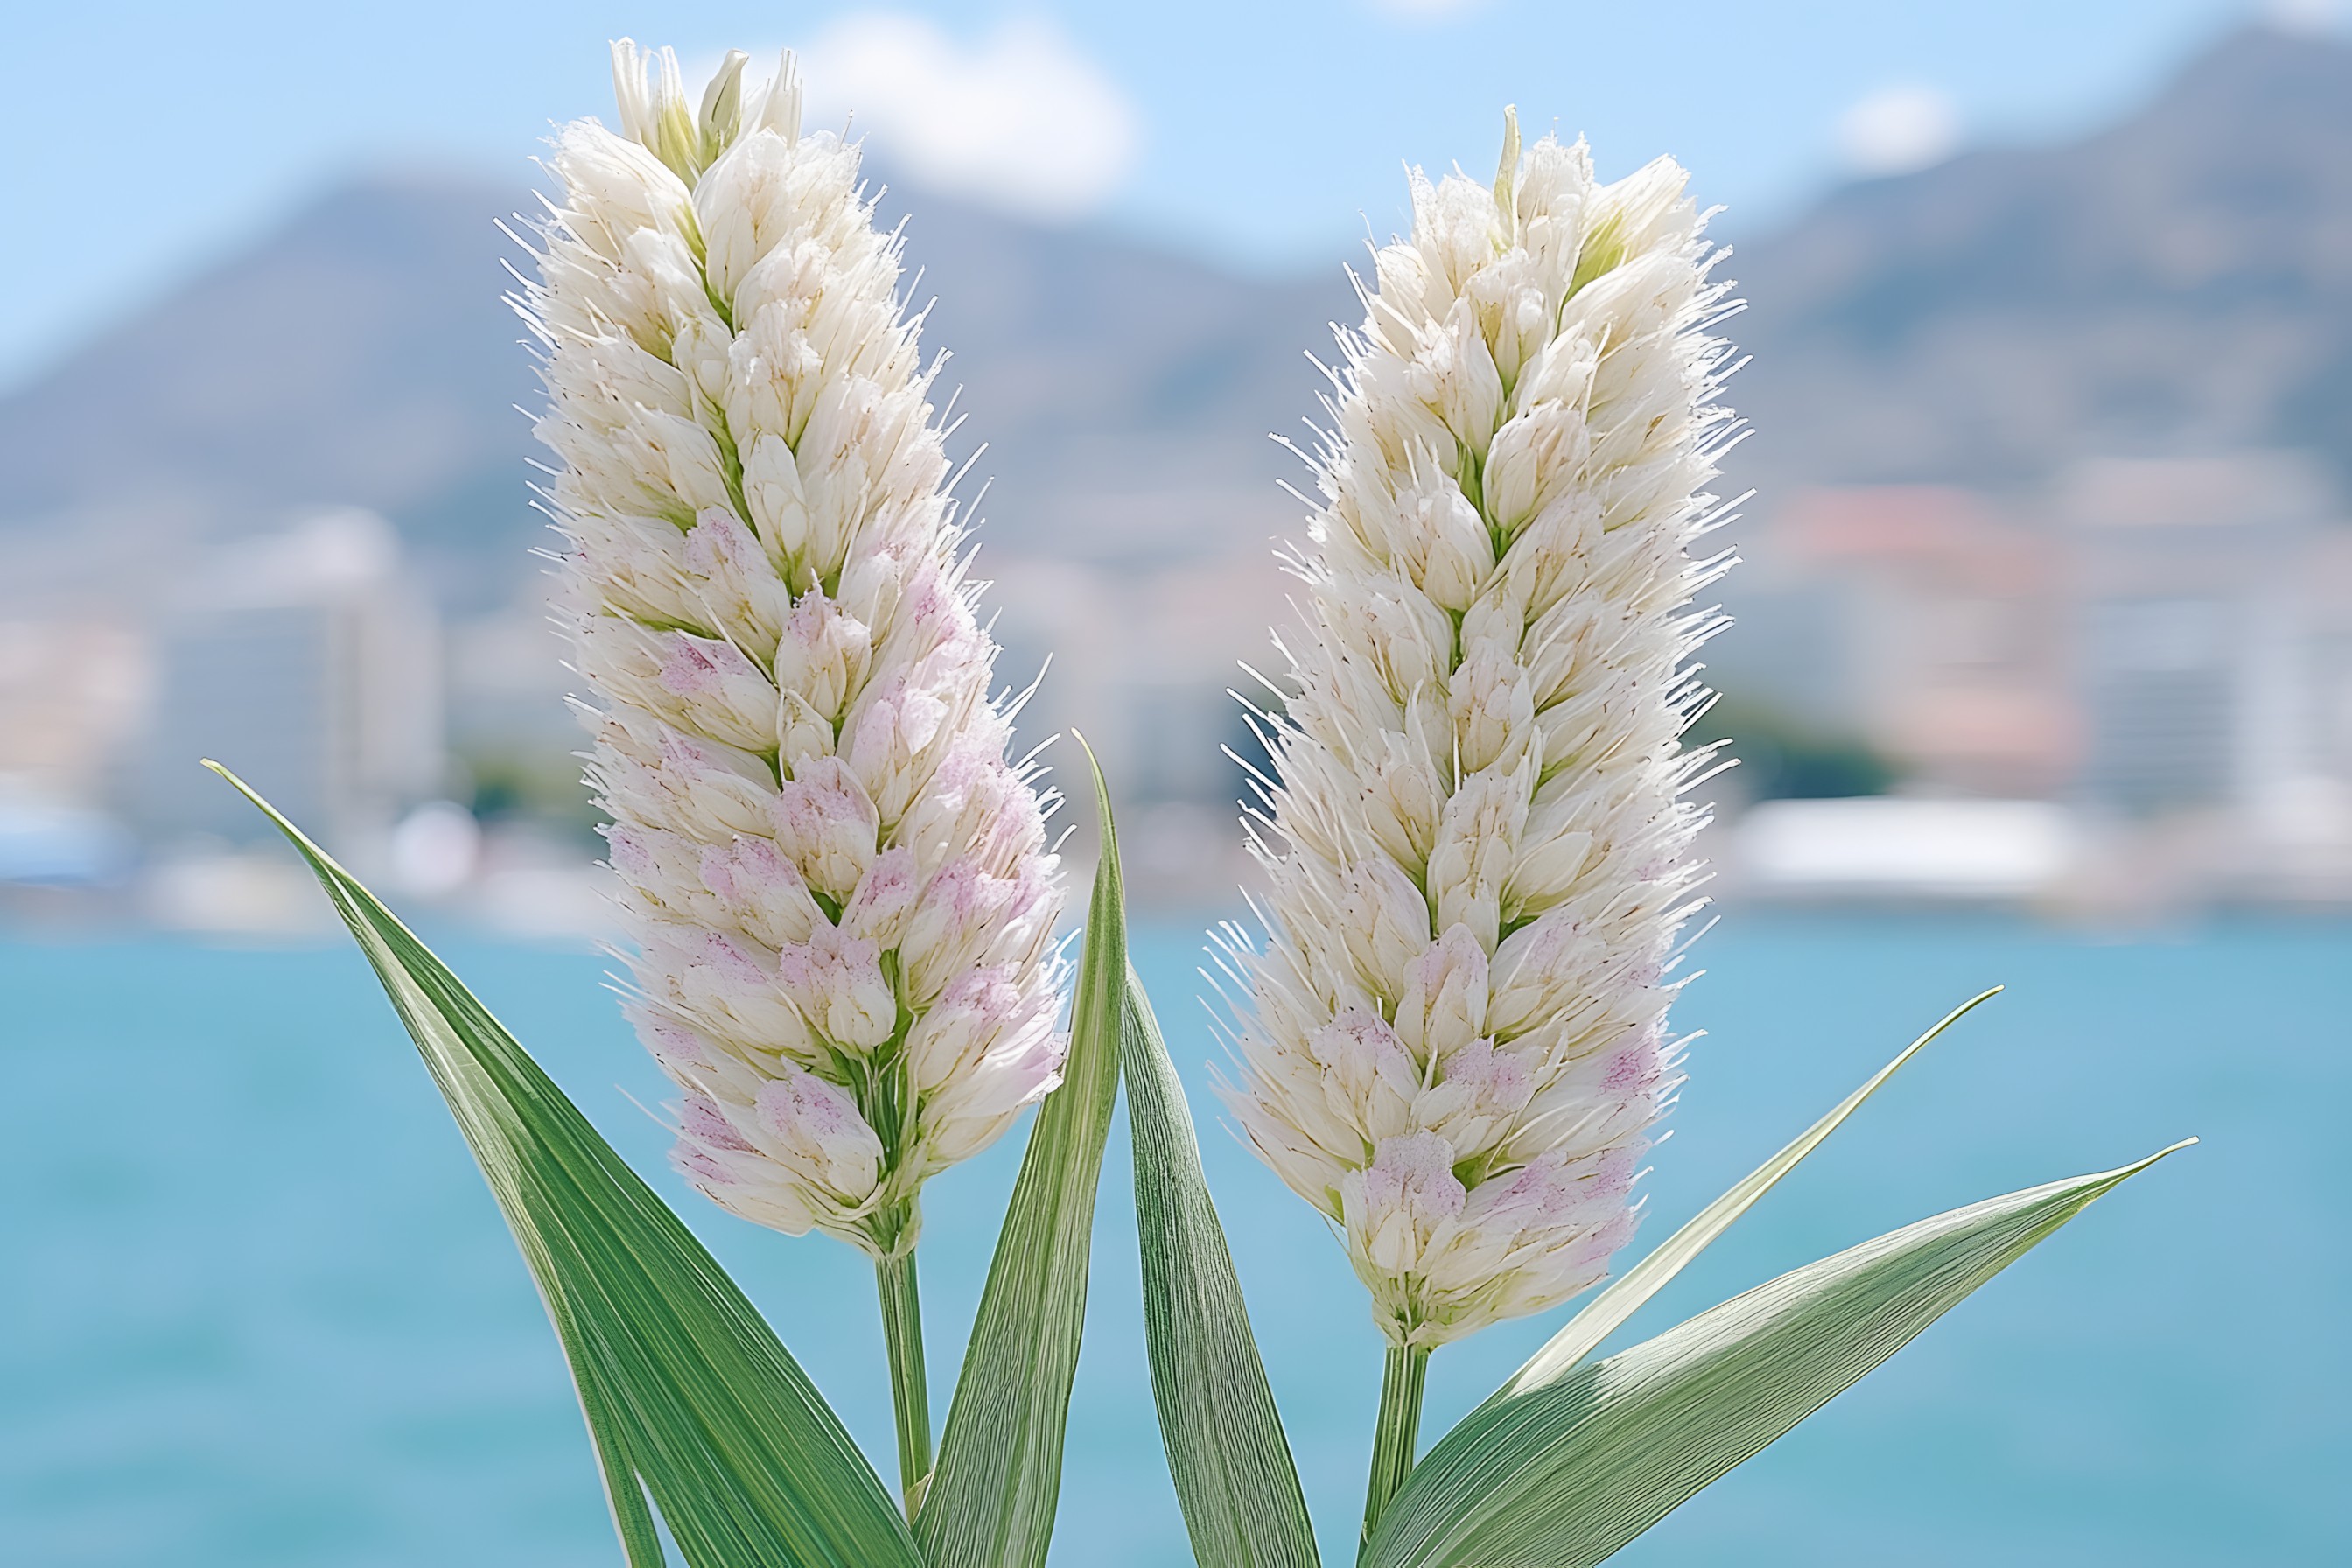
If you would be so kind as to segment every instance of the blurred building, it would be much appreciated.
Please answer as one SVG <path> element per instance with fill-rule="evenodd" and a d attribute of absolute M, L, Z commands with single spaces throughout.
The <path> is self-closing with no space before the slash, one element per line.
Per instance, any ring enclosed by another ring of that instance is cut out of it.
<path fill-rule="evenodd" d="M 1741 821 L 1730 874 L 1739 883 L 1786 897 L 1818 900 L 1932 898 L 2007 901 L 2045 900 L 2061 893 L 2084 868 L 2087 847 L 2078 825 L 2062 805 L 2041 801 L 1875 797 L 1764 801 Z"/>
<path fill-rule="evenodd" d="M 144 643 L 126 624 L 93 616 L 0 618 L 0 885 L 22 883 L 80 885 L 111 883 L 130 866 L 132 847 L 121 826 L 98 808 L 112 763 L 144 711 L 148 670 Z"/>
<path fill-rule="evenodd" d="M 1997 866 L 2041 868 L 2006 879 L 2044 894 L 2117 906 L 2158 907 L 2210 896 L 2352 896 L 2352 534 L 2323 469 L 2300 454 L 2249 452 L 2198 458 L 2087 460 L 2070 468 L 2044 500 L 2003 517 L 1992 501 L 1951 489 L 1906 487 L 1815 491 L 1797 498 L 1748 548 L 1759 582 L 1733 606 L 1743 617 L 1724 683 L 1755 690 L 1809 722 L 1856 735 L 1895 764 L 1905 795 L 1976 797 L 1987 809 L 1966 821 L 1933 812 L 1831 801 L 1752 821 L 1748 858 L 1759 885 L 1834 892 L 1970 886 L 1953 868 L 1974 864 L 1989 894 Z M 2050 818 L 2003 804 L 2062 803 L 2077 814 L 2071 844 Z"/>
<path fill-rule="evenodd" d="M 2069 474 L 2056 505 L 2073 543 L 2078 685 L 2087 743 L 2077 795 L 2083 805 L 2126 825 L 2131 856 L 2195 894 L 2267 898 L 2352 898 L 2352 532 L 2323 469 L 2301 453 L 2247 453 L 2215 458 L 2086 462 Z M 2143 871 L 2122 897 L 2142 900 Z"/>
<path fill-rule="evenodd" d="M 2284 453 L 2202 459 L 2105 460 L 2077 466 L 2063 483 L 2057 507 L 2072 544 L 2077 676 L 2087 743 L 2079 790 L 2088 802 L 2132 816 L 2210 807 L 2256 819 L 2308 780 L 2347 774 L 2336 730 L 2352 676 L 2337 622 L 2352 588 L 2342 577 L 2333 498 L 2315 464 Z"/>
<path fill-rule="evenodd" d="M 2075 766 L 2081 734 L 2067 680 L 2063 551 L 2046 537 L 1999 517 L 1983 500 L 1955 489 L 1883 487 L 1801 493 L 1750 547 L 1734 608 L 1740 619 L 1724 655 L 1726 686 L 1747 688 L 1805 723 L 1857 737 L 1891 762 L 1908 784 L 1929 793 L 2047 798 L 2064 786 Z"/>
<path fill-rule="evenodd" d="M 2306 699 L 2310 724 L 2308 761 L 2318 773 L 2337 781 L 2352 781 L 2352 526 L 2337 526 L 2312 544 L 2308 584 L 2313 591 L 2304 608 L 2308 617 L 2305 629 L 2316 671 Z"/>
<path fill-rule="evenodd" d="M 1289 620 L 1286 577 L 1269 543 L 1243 552 L 1102 560 L 1000 559 L 991 600 L 1004 648 L 998 666 L 1000 684 L 1024 689 L 1051 661 L 1018 723 L 1023 747 L 1058 735 L 1045 753 L 1062 790 L 1091 810 L 1082 756 L 1072 736 L 1082 735 L 1099 758 L 1120 802 L 1122 853 L 1139 897 L 1180 901 L 1223 899 L 1251 874 L 1237 818 L 1246 775 L 1233 753 L 1248 756 L 1255 748 L 1234 691 L 1255 688 L 1242 667 L 1278 668 L 1272 628 Z"/>
<path fill-rule="evenodd" d="M 16 789 L 63 801 L 89 801 L 100 794 L 114 754 L 135 729 L 146 703 L 149 671 L 144 641 L 124 622 L 83 615 L 0 619 L 0 778 L 9 779 Z"/>
<path fill-rule="evenodd" d="M 135 825 L 161 842 L 199 835 L 244 842 L 269 830 L 249 805 L 197 769 L 198 759 L 214 756 L 238 773 L 292 819 L 334 846 L 381 843 L 404 808 L 440 791 L 446 772 L 438 625 L 430 600 L 404 568 L 394 530 L 372 512 L 341 511 L 317 516 L 279 535 L 239 541 L 218 550 L 165 612 L 155 640 L 155 704 L 131 765 L 129 792 Z"/>

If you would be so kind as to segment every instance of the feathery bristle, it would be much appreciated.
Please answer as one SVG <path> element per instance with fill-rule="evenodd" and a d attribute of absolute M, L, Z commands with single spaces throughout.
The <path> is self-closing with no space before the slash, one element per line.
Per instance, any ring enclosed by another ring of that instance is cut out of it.
<path fill-rule="evenodd" d="M 1681 797 L 1706 758 L 1683 752 L 1679 738 L 1703 694 L 1684 664 L 1719 618 L 1691 612 L 1692 595 L 1727 564 L 1692 559 L 1714 503 L 1702 493 L 1732 421 L 1713 401 L 1727 359 L 1706 329 L 1724 301 L 1680 168 L 1663 160 L 1612 185 L 1595 183 L 1585 149 L 1548 137 L 1520 153 L 1514 124 L 1496 183 L 1412 174 L 1413 234 L 1377 252 L 1361 328 L 1339 333 L 1344 359 L 1330 430 L 1314 461 L 1321 499 L 1295 569 L 1305 582 L 1306 635 L 1287 643 L 1290 694 L 1270 734 L 1277 778 L 1253 840 L 1271 876 L 1265 945 L 1220 939 L 1253 1002 L 1239 1028 L 1242 1082 L 1227 1097 L 1255 1152 L 1338 1226 L 1391 1342 L 1427 1347 L 1561 1301 L 1597 1282 L 1633 1229 L 1637 1168 L 1675 1079 L 1665 972 L 1701 873 L 1689 850 L 1705 813 Z"/>
<path fill-rule="evenodd" d="M 767 89 L 746 93 L 740 54 L 689 103 L 673 55 L 614 46 L 621 134 L 587 120 L 564 128 L 550 163 L 562 187 L 524 306 L 545 355 L 540 437 L 561 458 L 548 501 L 568 544 L 561 570 L 582 672 L 604 705 L 583 712 L 595 739 L 591 765 L 634 939 L 632 1017 L 662 1067 L 684 1089 L 675 1163 L 699 1189 L 736 1214 L 793 1234 L 818 1226 L 883 1257 L 914 1244 L 920 1183 L 986 1146 L 1057 1082 L 1066 1045 L 1055 1027 L 1065 964 L 1051 939 L 1063 893 L 1032 779 L 1007 761 L 1011 711 L 989 694 L 996 647 L 975 616 L 929 379 L 902 298 L 897 239 L 876 229 L 854 148 L 830 133 L 803 135 L 791 58 Z"/>

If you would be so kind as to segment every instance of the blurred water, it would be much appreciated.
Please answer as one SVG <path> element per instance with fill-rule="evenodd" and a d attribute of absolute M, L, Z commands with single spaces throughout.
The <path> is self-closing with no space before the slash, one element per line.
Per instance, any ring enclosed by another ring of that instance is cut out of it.
<path fill-rule="evenodd" d="M 2206 1142 L 2105 1201 L 1790 1436 L 1693 1501 L 1618 1560 L 1633 1564 L 2301 1564 L 2348 1561 L 2345 1209 L 2352 1195 L 2345 1125 L 2352 927 L 2231 922 L 2174 939 L 2108 945 L 2004 922 L 1774 919 L 1746 912 L 1709 937 L 1680 1021 L 1709 1029 L 1650 1184 L 1654 1239 L 1831 1102 L 1948 1005 L 1992 980 L 2012 989 L 1936 1049 L 1633 1326 L 1645 1332 L 1773 1273 L 1936 1209 L 2139 1154 L 2193 1131 Z M 557 1351 L 520 1265 L 454 1129 L 357 957 L 341 948 L 241 951 L 160 942 L 0 946 L 0 1556 L 43 1568 L 572 1564 L 617 1561 Z M 838 1244 L 776 1237 L 711 1211 L 659 1169 L 660 1132 L 633 1104 L 662 1091 L 580 955 L 454 941 L 446 954 L 734 1269 L 873 1454 L 890 1450 L 869 1272 Z M 1204 1149 L 1317 1516 L 1336 1564 L 1352 1542 L 1379 1350 L 1355 1286 L 1319 1225 L 1213 1125 Z M 1123 1149 L 1106 1170 L 1087 1349 L 1076 1398 L 1055 1563 L 1159 1565 L 1188 1561 L 1149 1412 Z M 938 1406 L 943 1413 L 1018 1141 L 933 1185 L 923 1263 Z M 1139 936 L 1139 958 L 1195 1091 L 1211 1048 L 1195 1004 L 1191 931 L 1162 926 Z M 1546 1334 L 1537 1321 L 1499 1328 L 1435 1360 L 1428 1430 L 1443 1430 Z"/>

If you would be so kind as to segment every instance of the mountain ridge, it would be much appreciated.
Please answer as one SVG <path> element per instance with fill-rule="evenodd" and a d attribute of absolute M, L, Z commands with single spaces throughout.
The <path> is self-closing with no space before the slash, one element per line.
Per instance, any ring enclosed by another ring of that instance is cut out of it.
<path fill-rule="evenodd" d="M 2259 26 L 2231 35 L 2189 63 L 2145 106 L 2103 132 L 2053 146 L 1972 150 L 1916 174 L 1852 184 L 1830 194 L 1801 221 L 1735 258 L 1751 307 L 1736 329 L 1751 360 L 1738 392 L 1760 434 L 1743 464 L 1749 483 L 1937 481 L 2011 492 L 2042 484 L 2073 458 L 2284 446 L 2320 448 L 2343 476 L 2352 449 L 2352 46 Z"/>

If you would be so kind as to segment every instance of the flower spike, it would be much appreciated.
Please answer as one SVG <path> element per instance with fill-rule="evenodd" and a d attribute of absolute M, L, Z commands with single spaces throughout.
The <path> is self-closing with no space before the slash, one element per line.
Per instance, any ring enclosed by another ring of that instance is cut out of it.
<path fill-rule="evenodd" d="M 1665 1022 L 1677 937 L 1697 905 L 1692 841 L 1706 814 L 1682 796 L 1708 761 L 1679 742 L 1706 697 L 1686 660 L 1720 618 L 1689 605 L 1726 563 L 1693 558 L 1717 510 L 1703 490 L 1733 425 L 1714 400 L 1727 353 L 1707 331 L 1725 306 L 1681 169 L 1663 160 L 1612 185 L 1595 182 L 1585 148 L 1547 137 L 1522 152 L 1514 113 L 1495 183 L 1412 174 L 1413 234 L 1377 252 L 1361 329 L 1345 334 L 1333 428 L 1314 459 L 1321 499 L 1298 559 L 1306 635 L 1290 642 L 1285 710 L 1264 724 L 1277 765 L 1252 837 L 1271 879 L 1265 944 L 1230 937 L 1227 963 L 1248 991 L 1230 1105 L 1260 1157 L 1336 1225 L 1391 1344 L 1421 1352 L 1498 1320 L 1547 1310 L 1598 1282 L 1635 1224 L 1632 1190 L 1680 1054 Z"/>
<path fill-rule="evenodd" d="M 520 303 L 541 341 L 550 404 L 537 428 L 561 461 L 548 500 L 569 542 L 561 571 L 581 671 L 598 696 L 591 767 L 635 944 L 632 1017 L 682 1092 L 675 1163 L 695 1185 L 733 1213 L 794 1235 L 818 1227 L 887 1259 L 914 1246 L 922 1182 L 986 1146 L 1058 1081 L 1065 1044 L 1055 1026 L 1064 969 L 1051 935 L 1063 894 L 1033 776 L 1007 762 L 1011 715 L 989 693 L 996 646 L 976 618 L 927 368 L 901 297 L 898 240 L 877 231 L 853 144 L 800 130 L 800 90 L 789 55 L 769 87 L 747 89 L 740 51 L 692 98 L 672 53 L 614 47 L 620 133 L 586 120 L 562 131 L 551 163 L 563 194 L 545 228 L 541 279 Z"/>

